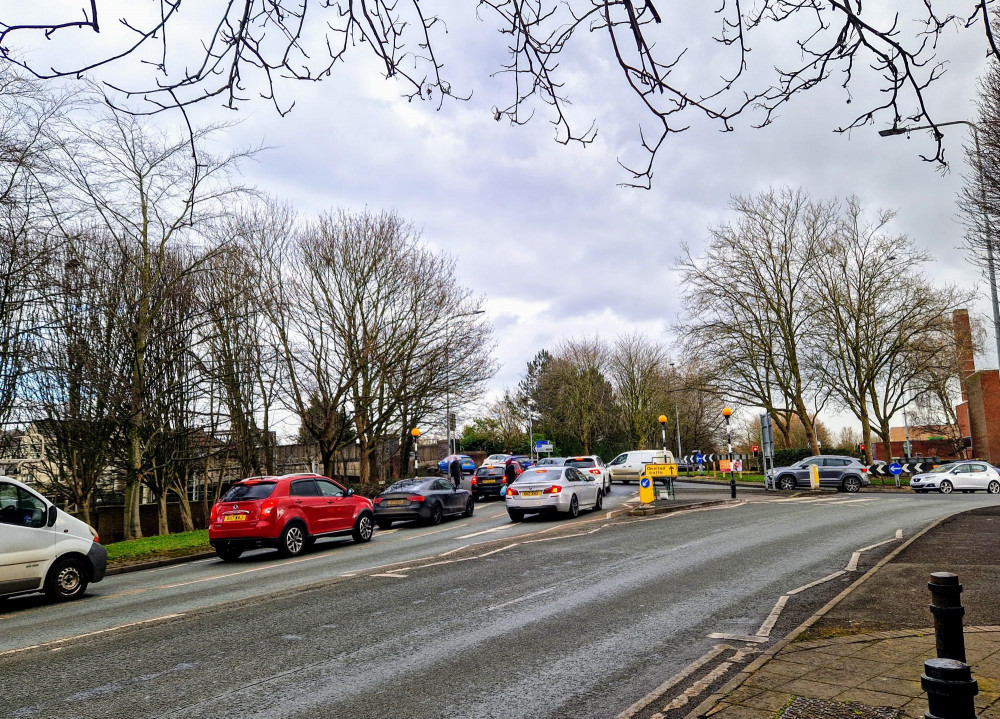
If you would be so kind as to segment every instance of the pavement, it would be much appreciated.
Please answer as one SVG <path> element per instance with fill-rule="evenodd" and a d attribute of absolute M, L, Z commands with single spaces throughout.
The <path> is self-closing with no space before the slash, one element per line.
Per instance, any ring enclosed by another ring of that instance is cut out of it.
<path fill-rule="evenodd" d="M 201 561 L 111 577 L 93 587 L 82 601 L 52 605 L 37 597 L 7 601 L 0 609 L 0 717 L 208 718 L 236 712 L 245 717 L 455 717 L 487 719 L 684 716 L 888 553 L 927 524 L 959 509 L 996 505 L 997 498 L 980 495 L 889 495 L 860 498 L 834 494 L 741 492 L 738 502 L 647 517 L 613 516 L 635 498 L 632 491 L 617 484 L 603 513 L 585 513 L 575 520 L 540 519 L 512 525 L 499 503 L 479 506 L 474 516 L 433 528 L 400 526 L 364 545 L 332 540 L 291 561 L 262 551 L 233 564 Z M 678 484 L 679 498 L 727 498 L 727 492 L 713 487 Z"/>
<path fill-rule="evenodd" d="M 758 659 L 712 698 L 692 712 L 693 716 L 720 719 L 793 719 L 797 717 L 923 717 L 929 706 L 920 682 L 924 661 L 937 656 L 927 584 L 931 571 L 955 572 L 963 585 L 962 603 L 966 608 L 965 641 L 968 661 L 979 684 L 976 706 L 980 719 L 1000 719 L 1000 541 L 1000 507 L 988 507 L 949 517 L 904 547 L 852 591 L 824 610 L 821 616 L 772 654 Z"/>

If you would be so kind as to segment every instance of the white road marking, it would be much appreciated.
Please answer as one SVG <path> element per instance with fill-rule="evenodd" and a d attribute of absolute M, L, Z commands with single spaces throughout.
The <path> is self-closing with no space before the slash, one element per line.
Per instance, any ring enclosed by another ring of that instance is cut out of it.
<path fill-rule="evenodd" d="M 490 611 L 502 608 L 529 599 L 544 595 L 556 590 L 561 584 L 533 592 L 523 596 L 494 606 L 488 607 L 486 611 Z"/>
<path fill-rule="evenodd" d="M 861 556 L 861 551 L 854 551 L 845 569 L 846 571 L 851 572 L 857 571 L 858 564 Z"/>
<path fill-rule="evenodd" d="M 479 558 L 483 558 L 512 548 L 518 546 L 519 542 L 514 542 L 514 543 L 485 553 L 477 556 Z"/>
<path fill-rule="evenodd" d="M 173 613 L 150 619 L 132 622 L 104 629 L 49 641 L 37 644 L 4 651 L 0 651 L 0 657 L 14 654 L 34 649 L 53 646 L 79 639 L 95 636 L 128 628 L 167 620 L 185 616 L 185 613 Z"/>
<path fill-rule="evenodd" d="M 676 674 L 665 681 L 659 686 L 618 715 L 615 719 L 630 719 L 641 711 L 667 691 L 675 686 L 728 649 L 733 648 L 720 643 Z"/>
<path fill-rule="evenodd" d="M 877 498 L 859 498 L 861 499 L 856 499 L 838 500 L 830 502 L 831 505 L 840 505 L 858 503 L 877 501 Z"/>
<path fill-rule="evenodd" d="M 444 557 L 462 550 L 473 545 L 464 545 L 457 548 L 443 553 L 436 556 Z"/>
<path fill-rule="evenodd" d="M 903 530 L 901 529 L 897 529 L 895 536 L 896 539 L 902 539 L 903 537 Z"/>
<path fill-rule="evenodd" d="M 901 538 L 901 530 L 897 530 L 896 535 L 892 538 L 876 543 L 860 549 L 854 552 L 846 568 L 846 571 L 856 571 L 861 554 L 867 551 L 897 540 Z"/>
<path fill-rule="evenodd" d="M 728 662 L 724 662 L 718 666 L 702 678 L 693 684 L 679 696 L 663 707 L 662 712 L 667 712 L 680 707 L 684 706 L 689 703 L 691 699 L 700 695 L 717 680 L 721 677 L 732 667 L 732 663 Z M 660 713 L 652 715 L 651 719 L 662 719 L 664 715 Z"/>
<path fill-rule="evenodd" d="M 352 577 L 357 576 L 357 572 L 347 572 L 339 575 L 341 577 Z"/>
<path fill-rule="evenodd" d="M 384 529 L 386 530 L 381 529 L 377 530 L 376 535 L 377 536 L 385 535 L 393 533 L 400 531 L 400 528 L 396 528 L 394 529 Z"/>
<path fill-rule="evenodd" d="M 715 632 L 708 635 L 708 638 L 717 639 L 722 639 L 742 642 L 763 643 L 770 641 L 768 637 Z"/>
<path fill-rule="evenodd" d="M 457 537 L 459 540 L 472 538 L 491 533 L 510 529 L 515 525 L 511 524 L 507 524 L 492 528 Z"/>
<path fill-rule="evenodd" d="M 847 570 L 838 570 L 838 571 L 807 584 L 787 592 L 787 595 L 792 596 L 816 586 L 832 580 L 846 573 Z"/>
<path fill-rule="evenodd" d="M 436 530 L 421 533 L 413 534 L 399 541 L 410 541 L 439 533 L 461 528 L 468 526 L 468 522 L 460 525 L 455 525 Z M 394 529 L 389 531 L 395 531 Z"/>
<path fill-rule="evenodd" d="M 391 572 L 387 572 L 383 573 L 375 573 L 368 576 L 374 577 L 397 578 L 407 578 L 408 575 L 404 574 L 400 574 Z"/>
<path fill-rule="evenodd" d="M 770 633 L 778 619 L 789 597 L 786 595 L 781 595 L 769 615 L 756 633 L 756 636 L 765 637 L 769 637 Z"/>

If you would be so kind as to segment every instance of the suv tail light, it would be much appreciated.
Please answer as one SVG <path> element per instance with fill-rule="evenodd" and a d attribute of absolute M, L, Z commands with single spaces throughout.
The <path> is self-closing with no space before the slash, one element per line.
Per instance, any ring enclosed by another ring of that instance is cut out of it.
<path fill-rule="evenodd" d="M 868 469 L 867 467 L 863 466 L 859 470 L 863 473 L 867 473 Z"/>
<path fill-rule="evenodd" d="M 261 518 L 272 518 L 275 514 L 278 503 L 276 499 L 266 499 L 261 506 Z"/>
<path fill-rule="evenodd" d="M 410 495 L 405 498 L 411 502 L 421 502 L 425 501 L 425 497 L 421 495 Z"/>
<path fill-rule="evenodd" d="M 214 504 L 211 509 L 210 517 L 210 521 L 214 522 L 217 520 L 219 512 L 219 504 Z"/>
<path fill-rule="evenodd" d="M 554 485 L 543 490 L 543 494 L 557 494 L 562 491 L 562 487 L 558 485 Z"/>

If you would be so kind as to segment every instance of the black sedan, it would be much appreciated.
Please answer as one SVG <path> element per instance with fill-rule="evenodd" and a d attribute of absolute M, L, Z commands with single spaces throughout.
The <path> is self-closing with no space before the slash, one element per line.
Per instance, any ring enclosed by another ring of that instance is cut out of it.
<path fill-rule="evenodd" d="M 416 477 L 401 480 L 391 485 L 373 500 L 376 522 L 379 528 L 387 529 L 396 521 L 407 521 L 418 520 L 432 524 L 439 524 L 445 516 L 452 515 L 472 516 L 476 504 L 470 491 L 463 488 L 456 488 L 448 478 L 428 477 Z"/>

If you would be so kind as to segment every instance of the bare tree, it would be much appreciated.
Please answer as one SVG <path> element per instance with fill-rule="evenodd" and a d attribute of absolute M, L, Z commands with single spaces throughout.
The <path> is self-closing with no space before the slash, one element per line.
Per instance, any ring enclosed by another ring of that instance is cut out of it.
<path fill-rule="evenodd" d="M 740 114 L 753 113 L 753 125 L 769 125 L 784 104 L 836 76 L 849 102 L 858 98 L 852 88 L 874 82 L 879 89 L 836 130 L 845 132 L 883 117 L 894 126 L 904 118 L 933 124 L 931 89 L 944 72 L 945 62 L 936 56 L 938 39 L 953 28 L 976 30 L 986 55 L 997 55 L 995 35 L 987 19 L 996 0 L 965 0 L 960 9 L 938 0 L 903 5 L 903 13 L 841 0 L 764 0 L 753 4 L 732 0 L 705 9 L 695 3 L 660 11 L 652 0 L 479 0 L 477 7 L 507 41 L 509 56 L 496 73 L 510 77 L 511 97 L 492 108 L 495 119 L 523 125 L 540 104 L 555 127 L 558 142 L 589 144 L 595 137 L 594 123 L 571 118 L 564 82 L 578 67 L 569 61 L 573 49 L 589 36 L 601 39 L 598 51 L 619 70 L 622 87 L 635 96 L 650 125 L 639 135 L 649 160 L 627 167 L 631 185 L 649 187 L 655 155 L 671 134 L 685 130 L 693 114 L 730 132 Z M 437 46 L 449 17 L 428 12 L 418 0 L 363 0 L 313 3 L 284 0 L 229 0 L 199 12 L 208 14 L 200 23 L 183 25 L 180 0 L 126 4 L 110 23 L 108 0 L 92 0 L 78 15 L 67 16 L 59 10 L 11 9 L 0 26 L 0 57 L 42 78 L 78 77 L 86 73 L 102 78 L 109 92 L 144 101 L 137 111 L 152 112 L 217 97 L 230 108 L 257 95 L 273 103 L 281 114 L 292 107 L 277 98 L 276 78 L 316 81 L 326 78 L 359 47 L 373 54 L 387 77 L 401 81 L 409 98 L 437 102 L 461 96 L 447 79 Z M 174 45 L 179 35 L 194 39 L 195 56 L 179 54 Z M 942 134 L 935 133 L 928 160 L 944 162 Z M 764 47 L 773 51 L 762 58 L 763 74 L 750 64 Z M 678 27 L 695 28 L 695 37 L 681 36 Z M 134 85 L 120 80 L 133 70 Z M 59 40 L 69 37 L 74 43 L 72 50 Z M 708 78 L 697 72 L 712 66 Z M 728 60 L 728 70 L 713 70 Z"/>
<path fill-rule="evenodd" d="M 658 427 L 657 418 L 666 409 L 664 391 L 666 387 L 666 349 L 637 331 L 618 337 L 608 354 L 608 375 L 614 388 L 616 409 L 629 441 L 629 446 L 639 449 L 646 449 L 659 442 L 656 433 Z"/>
<path fill-rule="evenodd" d="M 731 205 L 738 216 L 737 222 L 713 228 L 704 255 L 695 258 L 685 244 L 679 266 L 683 279 L 687 320 L 680 329 L 687 345 L 700 355 L 718 357 L 719 393 L 770 412 L 786 441 L 792 413 L 802 422 L 810 447 L 818 453 L 809 402 L 823 395 L 807 361 L 807 334 L 811 329 L 816 311 L 810 283 L 812 269 L 837 221 L 832 205 L 815 202 L 804 191 L 781 188 L 750 197 L 735 197 Z"/>

